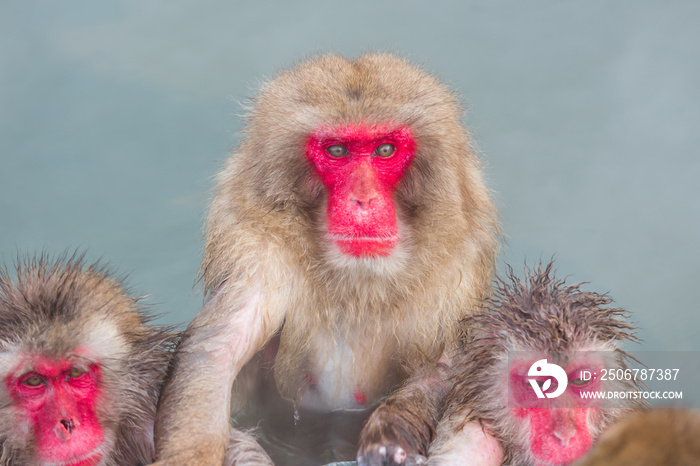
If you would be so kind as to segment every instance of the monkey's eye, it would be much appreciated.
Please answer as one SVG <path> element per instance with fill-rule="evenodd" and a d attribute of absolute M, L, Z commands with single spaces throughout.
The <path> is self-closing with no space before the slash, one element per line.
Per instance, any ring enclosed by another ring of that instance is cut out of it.
<path fill-rule="evenodd" d="M 25 385 L 32 387 L 36 387 L 44 383 L 44 380 L 40 377 L 35 375 L 35 376 L 30 377 L 22 382 Z"/>
<path fill-rule="evenodd" d="M 85 372 L 81 370 L 76 368 L 72 368 L 69 374 L 69 378 L 76 378 L 82 376 Z"/>
<path fill-rule="evenodd" d="M 582 386 L 587 384 L 590 380 L 585 380 L 578 378 L 579 379 L 574 379 L 569 381 L 570 384 L 577 386 Z"/>
<path fill-rule="evenodd" d="M 394 152 L 395 150 L 395 146 L 391 144 L 387 143 L 379 145 L 375 151 L 375 155 L 379 156 L 380 157 L 387 157 L 391 156 Z"/>
<path fill-rule="evenodd" d="M 343 145 L 338 144 L 328 147 L 326 150 L 331 156 L 336 157 L 342 157 L 348 155 L 348 151 L 347 150 Z"/>

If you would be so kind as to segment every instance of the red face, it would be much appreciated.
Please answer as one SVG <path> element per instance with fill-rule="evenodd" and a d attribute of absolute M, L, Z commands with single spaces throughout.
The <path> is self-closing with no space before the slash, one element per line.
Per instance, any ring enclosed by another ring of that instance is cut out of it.
<path fill-rule="evenodd" d="M 33 370 L 17 372 L 6 377 L 5 382 L 11 397 L 21 416 L 28 420 L 32 428 L 38 461 L 48 463 L 57 463 L 63 466 L 92 466 L 98 464 L 102 454 L 99 449 L 104 440 L 104 433 L 96 417 L 95 408 L 100 391 L 99 387 L 100 367 L 95 364 L 86 369 L 75 366 L 75 360 L 69 358 L 57 361 L 41 357 L 28 357 L 24 366 L 31 366 Z"/>
<path fill-rule="evenodd" d="M 583 392 L 595 392 L 600 390 L 600 381 L 595 379 L 587 380 L 587 373 L 596 374 L 603 367 L 601 362 L 584 357 L 573 361 L 562 368 L 567 378 L 567 387 L 563 394 L 555 398 L 538 398 L 529 380 L 534 380 L 545 393 L 554 393 L 557 388 L 556 379 L 552 377 L 528 375 L 528 370 L 536 360 L 512 364 L 510 374 L 510 406 L 514 415 L 529 426 L 529 448 L 537 466 L 569 464 L 584 455 L 590 448 L 592 443 L 590 419 L 597 406 L 597 400 L 585 397 Z"/>
<path fill-rule="evenodd" d="M 327 221 L 327 232 L 330 238 L 343 254 L 355 257 L 373 257 L 388 256 L 399 242 L 399 233 L 393 194 L 397 185 L 410 165 L 415 152 L 415 145 L 411 131 L 407 127 L 371 126 L 360 124 L 348 125 L 329 128 L 321 127 L 310 136 L 307 146 L 307 155 L 328 192 Z"/>

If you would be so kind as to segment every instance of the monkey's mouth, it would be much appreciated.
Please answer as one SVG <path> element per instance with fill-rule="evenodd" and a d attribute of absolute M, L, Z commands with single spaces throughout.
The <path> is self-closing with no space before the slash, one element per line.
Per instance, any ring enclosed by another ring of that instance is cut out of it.
<path fill-rule="evenodd" d="M 399 239 L 397 235 L 383 236 L 373 236 L 331 235 L 331 239 L 338 247 L 343 254 L 355 257 L 385 257 L 389 255 L 398 243 Z"/>
<path fill-rule="evenodd" d="M 48 466 L 95 466 L 99 463 L 102 458 L 102 454 L 100 450 L 100 444 L 99 446 L 88 452 L 84 454 L 80 455 L 68 460 L 54 463 L 44 463 Z"/>

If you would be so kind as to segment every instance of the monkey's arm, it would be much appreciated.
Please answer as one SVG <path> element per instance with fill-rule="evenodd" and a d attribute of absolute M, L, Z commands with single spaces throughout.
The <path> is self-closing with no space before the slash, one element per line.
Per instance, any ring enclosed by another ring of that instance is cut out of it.
<path fill-rule="evenodd" d="M 440 406 L 446 392 L 446 368 L 442 363 L 432 367 L 425 367 L 410 378 L 406 384 L 393 395 L 385 400 L 373 413 L 361 433 L 357 458 L 358 466 L 413 464 L 423 464 L 427 455 L 428 446 L 433 438 L 439 417 Z"/>
<path fill-rule="evenodd" d="M 230 417 L 231 393 L 234 379 L 241 369 L 274 333 L 281 324 L 281 319 L 273 319 L 268 315 L 263 315 L 260 304 L 262 294 L 259 288 L 248 292 L 243 299 L 235 297 L 223 284 L 210 298 L 186 331 L 181 344 L 176 353 L 172 374 L 164 389 L 159 405 L 155 429 L 157 464 L 166 465 L 222 465 L 231 436 Z M 257 451 L 251 451 L 251 460 L 255 460 L 258 465 L 271 461 L 259 446 Z M 251 439 L 245 443 L 254 443 Z"/>

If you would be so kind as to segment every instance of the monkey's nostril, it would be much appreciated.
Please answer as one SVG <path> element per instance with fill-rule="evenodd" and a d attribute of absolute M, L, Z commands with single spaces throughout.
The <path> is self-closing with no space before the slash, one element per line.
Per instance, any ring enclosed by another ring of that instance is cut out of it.
<path fill-rule="evenodd" d="M 351 202 L 355 204 L 361 209 L 366 209 L 370 208 L 373 202 L 376 198 L 376 196 L 368 197 L 360 197 L 352 196 L 351 198 Z"/>
<path fill-rule="evenodd" d="M 68 433 L 72 433 L 72 431 L 75 427 L 75 426 L 72 420 L 62 420 L 59 422 L 63 425 L 64 429 L 68 431 Z"/>

